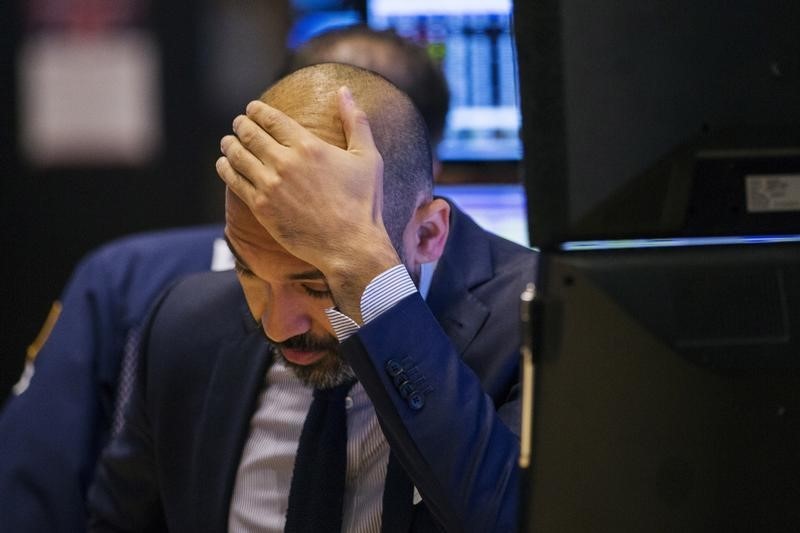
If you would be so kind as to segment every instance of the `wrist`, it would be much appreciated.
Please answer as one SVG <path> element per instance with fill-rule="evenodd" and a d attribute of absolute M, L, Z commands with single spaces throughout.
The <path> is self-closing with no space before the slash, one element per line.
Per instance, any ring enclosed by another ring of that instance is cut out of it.
<path fill-rule="evenodd" d="M 349 253 L 343 253 L 337 260 L 332 262 L 328 270 L 324 272 L 336 306 L 339 311 L 353 319 L 360 326 L 363 322 L 361 311 L 361 300 L 367 285 L 379 275 L 391 268 L 402 263 L 396 251 L 387 238 L 385 242 L 380 242 L 377 246 L 374 240 L 370 246 L 362 247 Z"/>

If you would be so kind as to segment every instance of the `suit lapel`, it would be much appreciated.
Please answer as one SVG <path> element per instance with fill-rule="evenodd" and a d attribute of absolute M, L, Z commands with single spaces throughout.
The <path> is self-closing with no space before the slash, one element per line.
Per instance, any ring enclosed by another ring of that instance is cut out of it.
<path fill-rule="evenodd" d="M 488 317 L 490 311 L 482 302 L 472 295 L 471 290 L 481 284 L 491 279 L 493 271 L 491 249 L 480 228 L 466 215 L 451 203 L 451 223 L 450 232 L 444 253 L 440 259 L 433 277 L 427 302 L 443 329 L 454 344 L 459 353 L 463 354 Z"/>
<path fill-rule="evenodd" d="M 202 420 L 196 437 L 198 441 L 193 462 L 194 481 L 193 488 L 196 493 L 196 531 L 226 531 L 229 507 L 236 473 L 259 391 L 264 383 L 266 369 L 270 361 L 268 347 L 261 333 L 256 329 L 246 335 L 226 342 L 221 346 L 211 378 Z"/>

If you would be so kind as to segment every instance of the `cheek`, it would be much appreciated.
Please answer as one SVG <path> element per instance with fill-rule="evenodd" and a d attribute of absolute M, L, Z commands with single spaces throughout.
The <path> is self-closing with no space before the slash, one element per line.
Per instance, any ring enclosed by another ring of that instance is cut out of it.
<path fill-rule="evenodd" d="M 238 278 L 250 311 L 254 318 L 259 321 L 266 310 L 268 294 L 268 290 L 265 284 L 257 280 L 250 279 L 244 276 L 239 275 Z"/>
<path fill-rule="evenodd" d="M 332 304 L 326 304 L 325 306 L 314 309 L 308 313 L 313 324 L 311 329 L 314 334 L 318 336 L 327 335 L 336 339 L 335 333 L 330 323 L 324 310 L 325 309 L 332 306 Z"/>

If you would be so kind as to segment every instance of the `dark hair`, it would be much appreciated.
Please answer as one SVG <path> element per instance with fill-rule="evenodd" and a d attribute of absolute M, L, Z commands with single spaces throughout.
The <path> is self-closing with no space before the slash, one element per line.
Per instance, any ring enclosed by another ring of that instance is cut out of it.
<path fill-rule="evenodd" d="M 346 63 L 370 70 L 383 76 L 408 95 L 420 113 L 427 127 L 431 143 L 435 146 L 442 139 L 450 98 L 447 83 L 438 61 L 431 57 L 427 49 L 401 37 L 394 30 L 377 31 L 361 24 L 332 30 L 315 36 L 295 51 L 289 62 L 289 71 L 315 64 L 327 62 Z"/>
<path fill-rule="evenodd" d="M 342 63 L 323 63 L 300 69 L 279 80 L 261 96 L 262 100 L 276 107 L 305 126 L 313 128 L 329 123 L 329 116 L 338 117 L 336 91 L 342 84 L 349 87 L 357 104 L 367 115 L 375 144 L 382 156 L 384 165 L 383 194 L 383 221 L 393 245 L 402 254 L 403 233 L 420 199 L 430 199 L 432 194 L 432 173 L 431 150 L 424 121 L 408 96 L 384 78 L 369 70 Z"/>

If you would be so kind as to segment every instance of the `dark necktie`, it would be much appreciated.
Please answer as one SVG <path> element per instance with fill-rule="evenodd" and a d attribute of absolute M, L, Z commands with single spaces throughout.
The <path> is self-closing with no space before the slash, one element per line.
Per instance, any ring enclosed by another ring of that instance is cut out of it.
<path fill-rule="evenodd" d="M 314 397 L 301 433 L 291 483 L 285 529 L 285 533 L 332 533 L 341 532 L 343 499 L 344 494 L 347 458 L 347 439 L 345 398 L 355 382 L 351 381 L 330 389 L 315 389 Z"/>
<path fill-rule="evenodd" d="M 382 527 L 380 533 L 407 533 L 411 528 L 413 513 L 413 486 L 395 454 L 391 451 L 387 469 L 383 499 Z"/>

